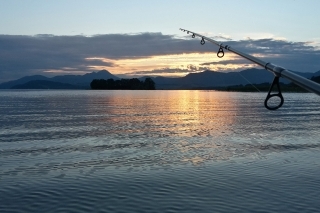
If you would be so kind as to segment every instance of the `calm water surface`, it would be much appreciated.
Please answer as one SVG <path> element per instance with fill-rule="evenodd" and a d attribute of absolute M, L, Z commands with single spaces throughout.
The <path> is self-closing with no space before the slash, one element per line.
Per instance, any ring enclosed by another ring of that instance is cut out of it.
<path fill-rule="evenodd" d="M 284 94 L 285 105 L 277 111 L 267 111 L 262 104 L 267 93 L 233 93 L 209 91 L 35 91 L 19 91 L 1 90 L 0 95 L 0 212 L 300 212 L 320 212 L 320 98 L 313 94 Z"/>

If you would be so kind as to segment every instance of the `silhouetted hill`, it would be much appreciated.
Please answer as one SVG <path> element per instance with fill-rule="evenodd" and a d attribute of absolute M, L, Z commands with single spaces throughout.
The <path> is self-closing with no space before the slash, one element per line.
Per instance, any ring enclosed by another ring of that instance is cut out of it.
<path fill-rule="evenodd" d="M 32 76 L 26 76 L 17 80 L 15 80 L 7 82 L 0 84 L 0 89 L 9 89 L 16 85 L 23 84 L 24 84 L 30 81 L 37 80 L 48 80 L 50 79 L 46 77 L 41 75 L 34 75 Z"/>
<path fill-rule="evenodd" d="M 223 72 L 216 72 L 208 70 L 197 73 L 191 73 L 183 77 L 177 77 L 173 78 L 165 77 L 158 77 L 152 78 L 155 83 L 156 89 L 186 89 L 224 87 L 236 85 L 256 84 L 267 83 L 271 83 L 274 77 L 273 73 L 263 69 L 248 69 L 240 72 L 231 72 L 227 73 Z M 66 75 L 49 78 L 39 75 L 31 76 L 27 76 L 17 80 L 0 84 L 0 89 L 9 89 L 17 85 L 25 84 L 30 81 L 39 80 L 44 80 L 54 82 L 58 82 L 73 85 L 78 88 L 90 89 L 90 84 L 93 79 L 111 79 L 118 80 L 120 79 L 109 72 L 105 70 L 101 70 L 103 71 L 89 73 L 84 75 Z M 294 72 L 297 74 L 310 79 L 313 77 L 320 76 L 320 71 L 313 73 L 308 73 Z M 280 81 L 283 83 L 291 83 L 287 80 L 281 77 Z M 139 79 L 144 79 L 147 77 L 143 77 Z"/>
<path fill-rule="evenodd" d="M 273 79 L 273 74 L 265 70 L 257 69 L 249 69 L 239 72 L 231 72 L 227 73 L 221 72 L 216 72 L 208 70 L 198 73 L 190 73 L 184 77 L 178 78 L 170 78 L 172 79 L 160 77 L 154 79 L 158 89 L 188 89 L 206 87 L 222 87 L 234 85 L 253 83 L 260 83 L 271 82 Z"/>
<path fill-rule="evenodd" d="M 183 80 L 185 85 L 196 86 L 202 86 L 200 85 L 209 86 L 227 86 L 240 84 L 257 83 L 257 84 L 272 81 L 273 77 L 272 73 L 268 71 L 259 69 L 249 69 L 239 72 L 233 72 L 225 73 L 208 71 L 208 70 L 201 73 L 193 73 L 186 76 Z"/>
<path fill-rule="evenodd" d="M 236 85 L 256 84 L 269 83 L 273 82 L 274 74 L 266 70 L 262 69 L 249 69 L 239 72 L 227 72 L 229 73 L 221 72 L 216 72 L 208 70 L 202 72 L 196 73 L 190 73 L 184 77 L 178 78 L 172 78 L 158 77 L 154 78 L 155 83 L 157 89 L 185 89 L 217 87 L 224 87 Z M 294 72 L 297 74 L 310 79 L 311 77 L 316 75 L 320 75 L 320 71 L 314 73 L 308 73 Z M 281 78 L 280 82 L 286 83 L 290 83 L 287 79 Z"/>
<path fill-rule="evenodd" d="M 90 84 L 93 79 L 109 79 L 111 78 L 115 80 L 120 79 L 109 72 L 105 70 L 101 70 L 103 71 L 89 73 L 84 75 L 70 75 L 56 76 L 50 79 L 50 80 L 63 83 L 67 83 L 75 85 L 85 86 L 88 88 L 90 88 Z"/>
<path fill-rule="evenodd" d="M 29 81 L 26 83 L 13 86 L 11 89 L 84 89 L 84 87 L 73 85 L 65 83 L 51 81 L 45 80 L 31 80 L 33 81 Z"/>
<path fill-rule="evenodd" d="M 306 73 L 298 72 L 293 72 L 304 77 L 310 79 L 313 77 L 318 76 L 320 76 L 320 70 L 314 73 L 309 73 L 311 72 Z"/>
<path fill-rule="evenodd" d="M 74 85 L 78 88 L 85 88 L 89 89 L 90 88 L 90 84 L 93 79 L 108 79 L 112 78 L 116 80 L 120 78 L 113 75 L 109 72 L 105 70 L 101 70 L 103 71 L 89 73 L 84 75 L 69 75 L 57 76 L 50 78 L 40 75 L 28 76 L 21 78 L 17 80 L 7 82 L 0 84 L 0 89 L 9 89 L 15 87 L 13 86 L 24 84 L 30 81 L 41 80 L 45 80 L 53 82 L 57 82 Z"/>

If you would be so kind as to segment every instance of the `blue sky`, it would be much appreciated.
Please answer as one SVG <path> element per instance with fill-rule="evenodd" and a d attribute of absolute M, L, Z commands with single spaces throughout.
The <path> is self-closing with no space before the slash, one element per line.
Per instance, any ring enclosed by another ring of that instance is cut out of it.
<path fill-rule="evenodd" d="M 185 1 L 179 0 L 175 1 L 163 0 L 159 1 L 133 0 L 110 1 L 106 0 L 50 0 L 46 1 L 40 0 L 1 0 L 0 15 L 1 19 L 0 26 L 0 34 L 23 35 L 48 34 L 61 35 L 76 35 L 83 34 L 87 35 L 119 33 L 161 32 L 165 34 L 179 34 L 177 28 L 191 28 L 195 31 L 229 34 L 233 39 L 240 39 L 244 37 L 254 37 L 258 35 L 272 35 L 286 38 L 292 41 L 302 41 L 316 39 L 320 39 L 320 17 L 319 13 L 320 1 L 316 0 L 270 0 L 266 1 L 250 0 L 223 0 L 218 1 L 210 0 Z"/>
<path fill-rule="evenodd" d="M 270 0 L 266 1 L 250 0 L 226 0 L 222 1 L 206 0 L 190 1 L 186 0 L 167 1 L 123 0 L 119 1 L 95 0 L 91 1 L 73 0 L 0 0 L 0 46 L 2 58 L 0 66 L 0 82 L 31 74 L 55 75 L 59 74 L 84 73 L 106 68 L 114 74 L 125 75 L 143 75 L 144 71 L 149 74 L 160 75 L 184 75 L 190 72 L 197 72 L 207 68 L 216 71 L 234 71 L 246 68 L 246 62 L 242 62 L 242 66 L 238 66 L 241 60 L 232 54 L 224 59 L 230 62 L 227 66 L 225 62 L 221 61 L 221 66 L 217 66 L 217 59 L 213 59 L 216 47 L 206 44 L 204 48 L 196 47 L 195 41 L 186 37 L 178 28 L 185 28 L 211 37 L 221 35 L 232 39 L 234 44 L 242 50 L 267 59 L 294 70 L 314 72 L 320 70 L 319 56 L 320 36 L 320 0 Z M 257 50 L 248 49 L 250 41 L 255 42 Z M 260 49 L 262 44 L 272 48 L 267 52 Z M 55 43 L 54 50 L 48 53 L 48 48 Z M 204 67 L 200 65 L 210 63 L 216 66 Z M 40 34 L 51 34 L 51 37 L 37 36 Z M 81 47 L 72 38 L 78 39 Z M 91 44 L 95 44 L 96 52 L 92 48 Z M 70 57 L 70 63 L 63 60 Z M 181 39 L 188 41 L 183 43 Z M 158 51 L 150 48 L 157 48 Z"/>

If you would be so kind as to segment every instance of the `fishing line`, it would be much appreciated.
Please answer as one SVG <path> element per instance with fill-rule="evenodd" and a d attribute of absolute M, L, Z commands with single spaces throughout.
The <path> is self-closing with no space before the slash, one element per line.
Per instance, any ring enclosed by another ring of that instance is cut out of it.
<path fill-rule="evenodd" d="M 262 92 L 255 86 L 247 79 L 239 72 L 236 72 L 244 79 L 251 85 L 259 92 Z"/>

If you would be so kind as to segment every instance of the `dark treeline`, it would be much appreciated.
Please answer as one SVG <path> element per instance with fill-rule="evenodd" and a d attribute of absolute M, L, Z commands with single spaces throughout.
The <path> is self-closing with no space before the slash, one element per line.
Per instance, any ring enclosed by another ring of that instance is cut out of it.
<path fill-rule="evenodd" d="M 250 85 L 252 84 L 242 85 L 238 85 L 230 86 L 225 88 L 225 91 L 234 91 L 247 92 L 251 92 L 264 91 L 266 92 L 269 91 L 271 84 L 269 83 L 262 83 L 260 84 L 256 84 Z M 280 82 L 280 87 L 282 92 L 308 92 L 308 91 L 304 89 L 293 83 L 285 84 Z M 275 89 L 276 87 L 272 88 Z"/>
<path fill-rule="evenodd" d="M 140 80 L 136 78 L 128 79 L 115 80 L 111 78 L 106 80 L 104 79 L 95 79 L 90 83 L 91 89 L 108 90 L 153 90 L 155 89 L 155 85 L 154 81 L 150 78 L 146 78 L 144 81 L 140 81 Z"/>
<path fill-rule="evenodd" d="M 318 83 L 320 83 L 320 76 L 314 76 L 310 79 Z"/>

